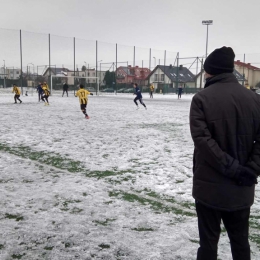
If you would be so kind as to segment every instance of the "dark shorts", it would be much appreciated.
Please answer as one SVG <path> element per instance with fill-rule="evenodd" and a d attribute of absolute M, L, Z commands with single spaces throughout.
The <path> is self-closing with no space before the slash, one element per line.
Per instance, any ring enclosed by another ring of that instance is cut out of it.
<path fill-rule="evenodd" d="M 20 95 L 15 95 L 15 98 L 20 98 Z"/>
<path fill-rule="evenodd" d="M 80 106 L 81 110 L 87 109 L 86 108 L 87 104 L 81 104 Z"/>

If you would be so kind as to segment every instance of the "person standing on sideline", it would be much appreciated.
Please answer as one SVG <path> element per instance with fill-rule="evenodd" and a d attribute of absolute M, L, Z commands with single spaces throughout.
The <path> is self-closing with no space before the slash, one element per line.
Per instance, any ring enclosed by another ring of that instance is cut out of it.
<path fill-rule="evenodd" d="M 65 82 L 63 85 L 63 92 L 62 96 L 63 98 L 65 91 L 66 93 L 68 98 L 68 84 Z"/>
<path fill-rule="evenodd" d="M 45 102 L 45 105 L 49 105 L 49 103 L 48 99 L 50 95 L 50 92 L 47 84 L 46 83 L 42 85 L 43 94 L 41 99 Z"/>
<path fill-rule="evenodd" d="M 82 111 L 85 116 L 86 119 L 89 119 L 90 118 L 87 113 L 86 110 L 88 99 L 88 95 L 93 95 L 93 93 L 92 93 L 87 90 L 85 90 L 83 85 L 81 84 L 79 85 L 80 89 L 76 92 L 75 96 L 78 97 L 79 97 L 80 107 Z"/>
<path fill-rule="evenodd" d="M 192 100 L 190 110 L 190 131 L 195 146 L 193 164 L 193 189 L 192 194 L 195 200 L 200 240 L 200 246 L 197 253 L 197 260 L 217 260 L 217 253 L 218 243 L 221 231 L 220 222 L 222 221 L 227 231 L 230 241 L 232 255 L 234 260 L 250 260 L 250 246 L 248 241 L 250 208 L 254 201 L 255 184 L 260 173 L 260 96 L 248 90 L 239 84 L 233 73 L 235 55 L 231 47 L 223 47 L 213 51 L 206 59 L 204 65 L 206 83 L 204 89 L 195 95 Z"/>
<path fill-rule="evenodd" d="M 135 93 L 133 94 L 137 96 L 135 97 L 134 101 L 135 105 L 136 104 L 138 110 L 139 108 L 137 101 L 138 99 L 139 101 L 145 108 L 146 110 L 147 108 L 145 104 L 144 104 L 142 100 L 142 96 L 141 91 L 137 84 L 138 83 L 132 83 L 132 84 L 135 89 Z"/>
<path fill-rule="evenodd" d="M 42 85 L 39 81 L 38 87 L 37 85 L 36 91 L 38 92 L 38 102 L 39 100 L 39 103 L 42 98 L 43 92 Z"/>
<path fill-rule="evenodd" d="M 153 98 L 154 87 L 153 84 L 150 84 L 150 98 Z"/>
<path fill-rule="evenodd" d="M 181 100 L 181 97 L 183 89 L 183 85 L 181 83 L 178 88 L 178 100 L 180 98 Z"/>
<path fill-rule="evenodd" d="M 21 92 L 19 87 L 15 84 L 13 84 L 13 88 L 12 93 L 15 93 L 14 98 L 14 102 L 15 100 L 14 104 L 15 102 L 16 104 L 18 99 L 21 104 L 23 102 L 20 100 L 20 96 Z"/>

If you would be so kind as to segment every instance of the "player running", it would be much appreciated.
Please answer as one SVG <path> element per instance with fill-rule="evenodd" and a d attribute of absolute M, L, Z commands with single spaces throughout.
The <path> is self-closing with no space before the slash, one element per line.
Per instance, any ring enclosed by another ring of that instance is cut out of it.
<path fill-rule="evenodd" d="M 142 96 L 141 91 L 137 84 L 138 83 L 132 83 L 132 84 L 135 89 L 135 93 L 133 94 L 137 96 L 135 97 L 134 101 L 137 107 L 138 110 L 139 108 L 137 101 L 138 99 L 139 101 L 145 108 L 146 110 L 147 108 L 145 104 L 144 104 L 142 100 Z"/>
<path fill-rule="evenodd" d="M 14 101 L 16 101 L 13 103 L 17 103 L 17 100 L 19 100 L 21 104 L 23 102 L 20 100 L 20 96 L 21 92 L 19 88 L 16 84 L 13 84 L 13 88 L 12 93 L 15 93 L 14 97 Z"/>
<path fill-rule="evenodd" d="M 50 93 L 48 85 L 47 86 L 46 81 L 43 85 L 42 83 L 43 96 L 41 98 L 45 103 L 45 105 L 49 105 L 49 103 L 48 99 L 50 95 Z"/>
<path fill-rule="evenodd" d="M 83 85 L 81 84 L 79 85 L 80 89 L 76 92 L 75 96 L 78 97 L 79 97 L 80 107 L 82 111 L 85 116 L 86 119 L 89 119 L 90 118 L 87 113 L 86 110 L 88 99 L 88 95 L 93 95 L 93 93 L 92 93 L 87 90 L 85 90 Z"/>

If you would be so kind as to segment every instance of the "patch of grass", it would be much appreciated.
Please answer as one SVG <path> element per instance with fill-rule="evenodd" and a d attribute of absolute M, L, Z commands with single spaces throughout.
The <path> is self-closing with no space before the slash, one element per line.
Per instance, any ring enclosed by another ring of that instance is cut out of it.
<path fill-rule="evenodd" d="M 78 214 L 84 210 L 76 207 L 74 207 L 71 211 L 70 213 L 74 214 Z"/>
<path fill-rule="evenodd" d="M 140 232 L 150 231 L 154 231 L 154 229 L 150 228 L 145 228 L 142 227 L 138 228 L 134 228 L 130 230 L 132 230 Z"/>
<path fill-rule="evenodd" d="M 30 147 L 21 145 L 17 146 L 9 146 L 6 144 L 0 143 L 0 151 L 4 151 L 17 156 L 35 161 L 42 163 L 61 169 L 65 169 L 69 171 L 70 172 L 78 172 L 85 171 L 84 167 L 81 163 L 80 161 L 75 161 L 68 158 L 63 158 L 60 154 L 56 153 L 51 153 L 43 151 L 33 151 Z"/>
<path fill-rule="evenodd" d="M 79 203 L 82 201 L 80 200 L 65 200 L 62 204 L 63 208 L 60 209 L 63 211 L 68 211 L 69 209 L 69 204 L 75 203 Z"/>
<path fill-rule="evenodd" d="M 104 221 L 100 221 L 98 220 L 92 221 L 98 225 L 106 226 L 110 224 L 108 223 L 110 223 L 116 220 L 117 219 L 107 219 Z"/>
<path fill-rule="evenodd" d="M 197 215 L 196 214 L 191 212 L 188 212 L 180 208 L 179 208 L 172 206 L 166 205 L 161 202 L 150 199 L 144 198 L 135 194 L 128 193 L 124 192 L 118 192 L 110 191 L 109 194 L 110 197 L 119 197 L 126 201 L 131 202 L 137 202 L 143 205 L 150 206 L 155 212 L 156 213 L 160 214 L 161 213 L 167 213 L 171 212 L 177 215 L 192 216 L 192 217 Z"/>
<path fill-rule="evenodd" d="M 249 240 L 257 244 L 257 246 L 260 250 L 260 235 L 258 234 L 250 234 L 249 236 Z"/>
<path fill-rule="evenodd" d="M 110 245 L 102 243 L 103 244 L 97 245 L 102 249 L 106 249 L 110 248 Z"/>
<path fill-rule="evenodd" d="M 188 240 L 193 243 L 199 244 L 199 240 L 191 239 Z"/>
<path fill-rule="evenodd" d="M 179 183 L 183 183 L 185 181 L 183 180 L 176 180 L 175 183 L 178 184 Z"/>
<path fill-rule="evenodd" d="M 12 177 L 11 179 L 7 179 L 7 180 L 0 179 L 0 183 L 7 183 L 11 181 L 13 181 Z"/>
<path fill-rule="evenodd" d="M 50 251 L 55 247 L 53 246 L 46 246 L 45 245 L 44 250 L 49 250 Z"/>
<path fill-rule="evenodd" d="M 17 215 L 6 213 L 5 216 L 5 218 L 10 219 L 15 219 L 17 221 L 21 221 L 25 218 L 24 217 L 18 214 Z"/>
<path fill-rule="evenodd" d="M 21 259 L 25 254 L 26 256 L 25 252 L 24 254 L 20 255 L 22 254 L 14 254 L 10 256 L 14 259 Z"/>
<path fill-rule="evenodd" d="M 84 196 L 87 196 L 87 193 L 85 192 L 84 191 L 82 195 Z"/>
<path fill-rule="evenodd" d="M 4 245 L 2 244 L 0 244 L 0 249 L 1 251 L 4 247 Z"/>

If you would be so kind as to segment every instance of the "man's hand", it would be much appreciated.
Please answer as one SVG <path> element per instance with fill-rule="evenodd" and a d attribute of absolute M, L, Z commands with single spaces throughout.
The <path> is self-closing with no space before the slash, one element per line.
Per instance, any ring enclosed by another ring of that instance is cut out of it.
<path fill-rule="evenodd" d="M 251 168 L 247 167 L 239 166 L 237 172 L 234 177 L 235 178 L 238 185 L 243 186 L 247 186 L 251 187 L 253 185 L 258 183 L 257 180 L 257 175 Z"/>

